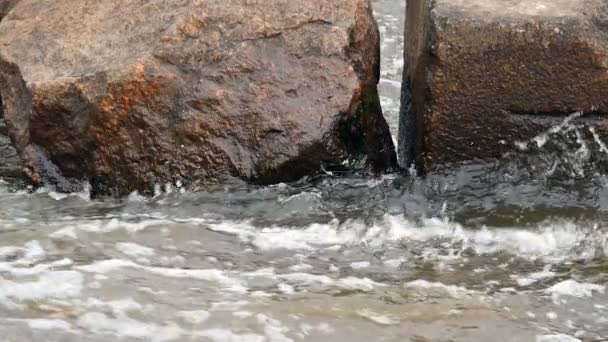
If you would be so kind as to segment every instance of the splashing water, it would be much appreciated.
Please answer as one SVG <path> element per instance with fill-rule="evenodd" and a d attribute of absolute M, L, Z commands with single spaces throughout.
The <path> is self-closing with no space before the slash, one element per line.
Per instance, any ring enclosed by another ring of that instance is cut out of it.
<path fill-rule="evenodd" d="M 569 116 L 560 124 L 537 136 L 528 142 L 517 142 L 516 147 L 523 153 L 515 157 L 526 162 L 525 168 L 534 171 L 542 172 L 548 177 L 577 179 L 586 178 L 599 174 L 605 174 L 608 166 L 608 149 L 593 126 L 595 118 L 586 119 L 584 113 L 578 112 Z"/>

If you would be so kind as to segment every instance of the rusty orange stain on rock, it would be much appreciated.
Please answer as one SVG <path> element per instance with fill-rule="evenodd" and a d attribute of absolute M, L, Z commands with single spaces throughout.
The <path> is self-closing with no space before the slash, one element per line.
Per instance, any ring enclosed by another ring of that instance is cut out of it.
<path fill-rule="evenodd" d="M 224 2 L 179 1 L 149 0 L 142 7 L 138 0 L 103 0 L 108 10 L 90 16 L 86 6 L 71 6 L 65 1 L 39 0 L 36 6 L 19 6 L 11 17 L 20 16 L 23 30 L 43 32 L 53 39 L 18 34 L 0 29 L 0 44 L 3 48 L 0 66 L 0 75 L 14 71 L 6 66 L 14 64 L 21 70 L 35 70 L 23 74 L 25 85 L 36 84 L 33 95 L 46 97 L 32 117 L 11 113 L 12 127 L 24 127 L 23 131 L 13 130 L 13 135 L 22 134 L 22 140 L 35 140 L 58 161 L 58 167 L 91 182 L 96 189 L 115 188 L 124 193 L 149 190 L 154 184 L 174 181 L 177 174 L 186 174 L 194 184 L 233 176 L 257 183 L 272 183 L 294 180 L 318 171 L 318 163 L 342 165 L 345 157 L 363 161 L 355 167 L 365 172 L 372 163 L 389 170 L 395 165 L 393 144 L 388 129 L 379 109 L 366 112 L 366 117 L 375 120 L 358 123 L 346 117 L 345 109 L 359 110 L 356 100 L 367 97 L 367 89 L 356 91 L 360 82 L 375 88 L 377 76 L 379 37 L 367 0 L 340 0 L 328 2 L 321 7 L 314 1 L 263 0 L 258 7 L 238 1 Z M 329 29 L 336 28 L 351 33 L 348 40 Z M 357 140 L 365 144 L 354 149 L 348 142 Z M 65 20 L 66 10 L 72 14 L 70 20 Z M 44 18 L 37 15 L 41 10 L 48 14 Z M 48 53 L 31 53 L 42 49 Z"/>
<path fill-rule="evenodd" d="M 190 17 L 185 24 L 181 26 L 180 31 L 187 37 L 191 38 L 195 37 L 198 32 L 204 25 L 204 21 L 200 19 L 194 17 Z"/>

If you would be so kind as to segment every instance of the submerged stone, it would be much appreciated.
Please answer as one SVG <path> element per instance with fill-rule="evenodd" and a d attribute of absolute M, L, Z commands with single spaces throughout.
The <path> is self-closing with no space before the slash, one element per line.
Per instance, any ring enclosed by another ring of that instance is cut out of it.
<path fill-rule="evenodd" d="M 517 141 L 526 141 L 566 118 L 570 113 L 582 111 L 590 115 L 601 136 L 608 135 L 608 123 L 604 117 L 608 110 L 608 2 L 600 0 L 437 0 L 408 0 L 405 36 L 405 62 L 400 121 L 399 148 L 400 160 L 407 167 L 414 161 L 421 170 L 429 170 L 468 160 L 485 160 L 499 158 L 514 148 Z"/>
<path fill-rule="evenodd" d="M 224 0 L 147 1 L 123 0 L 22 0 L 0 26 L 0 91 L 4 100 L 9 131 L 31 179 L 42 184 L 49 181 L 70 192 L 75 179 L 89 181 L 96 191 L 126 193 L 134 190 L 147 191 L 156 185 L 171 182 L 195 185 L 220 181 L 227 175 L 258 183 L 272 183 L 293 180 L 323 168 L 346 167 L 379 172 L 396 166 L 396 158 L 388 127 L 382 115 L 376 90 L 379 66 L 379 35 L 368 0 L 295 1 L 287 0 L 248 1 Z"/>

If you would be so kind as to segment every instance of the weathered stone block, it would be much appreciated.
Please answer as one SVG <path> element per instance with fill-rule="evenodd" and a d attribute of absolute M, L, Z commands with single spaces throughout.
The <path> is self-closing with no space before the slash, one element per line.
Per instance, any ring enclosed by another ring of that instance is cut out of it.
<path fill-rule="evenodd" d="M 604 117 L 608 110 L 608 0 L 408 0 L 407 11 L 404 82 L 403 86 L 399 151 L 401 162 L 407 166 L 415 160 L 419 168 L 426 170 L 467 160 L 499 158 L 519 140 L 527 140 L 573 112 L 582 111 L 599 115 L 601 119 L 596 121 L 602 131 L 608 123 Z"/>

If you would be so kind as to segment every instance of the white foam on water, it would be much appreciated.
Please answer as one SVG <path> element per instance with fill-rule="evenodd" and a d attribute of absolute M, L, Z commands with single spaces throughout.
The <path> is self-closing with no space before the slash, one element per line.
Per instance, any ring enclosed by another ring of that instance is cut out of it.
<path fill-rule="evenodd" d="M 393 268 L 397 268 L 401 266 L 406 260 L 405 258 L 400 258 L 396 259 L 391 259 L 383 261 L 383 264 L 388 267 Z"/>
<path fill-rule="evenodd" d="M 553 335 L 541 335 L 536 337 L 536 342 L 583 342 L 579 339 L 568 335 L 560 334 L 557 334 Z"/>
<path fill-rule="evenodd" d="M 461 298 L 473 293 L 473 292 L 463 287 L 458 286 L 454 285 L 448 285 L 438 282 L 429 282 L 429 281 L 420 279 L 404 284 L 404 288 L 414 289 L 420 291 L 424 294 L 433 296 L 437 295 L 442 296 L 447 296 L 455 298 Z"/>
<path fill-rule="evenodd" d="M 318 275 L 306 273 L 289 273 L 287 274 L 276 274 L 275 277 L 296 286 L 331 288 L 337 288 L 347 290 L 355 290 L 367 292 L 372 291 L 376 288 L 383 287 L 386 285 L 374 281 L 368 278 L 347 277 L 338 279 L 334 279 L 325 275 Z"/>
<path fill-rule="evenodd" d="M 47 272 L 40 275 L 38 280 L 34 281 L 30 281 L 14 282 L 0 278 L 0 305 L 7 304 L 12 300 L 20 302 L 31 300 L 39 300 L 47 298 L 51 298 L 64 299 L 79 296 L 83 288 L 83 276 L 80 272 L 72 271 L 57 271 L 53 272 Z"/>
<path fill-rule="evenodd" d="M 334 284 L 334 280 L 330 277 L 325 275 L 317 275 L 306 273 L 292 273 L 288 274 L 275 275 L 279 278 L 290 283 L 302 286 L 330 286 Z"/>
<path fill-rule="evenodd" d="M 351 268 L 354 270 L 359 270 L 367 268 L 371 266 L 370 262 L 366 261 L 363 261 L 359 262 L 354 262 L 350 264 Z"/>
<path fill-rule="evenodd" d="M 199 332 L 194 335 L 204 338 L 213 342 L 267 342 L 267 337 L 256 334 L 236 334 L 230 330 L 224 329 L 210 329 L 205 331 Z"/>
<path fill-rule="evenodd" d="M 543 223 L 535 230 L 515 228 L 467 229 L 458 224 L 437 218 L 425 219 L 420 222 L 413 222 L 402 215 L 387 215 L 370 226 L 358 220 L 351 220 L 341 223 L 336 220 L 326 224 L 313 224 L 303 228 L 293 227 L 274 227 L 262 229 L 254 226 L 249 222 L 225 222 L 209 225 L 210 230 L 236 235 L 243 241 L 251 244 L 262 250 L 286 249 L 291 250 L 313 250 L 328 246 L 352 245 L 363 244 L 374 246 L 381 246 L 387 243 L 402 241 L 430 241 L 441 239 L 446 240 L 447 245 L 459 246 L 454 251 L 456 258 L 459 252 L 471 248 L 479 254 L 507 251 L 516 255 L 534 259 L 540 257 L 550 260 L 559 261 L 573 257 L 584 259 L 593 258 L 597 253 L 604 254 L 608 251 L 608 237 L 596 227 L 581 226 L 571 222 Z M 437 253 L 432 252 L 430 258 Z"/>
<path fill-rule="evenodd" d="M 541 280 L 554 277 L 557 273 L 550 271 L 551 265 L 546 265 L 543 271 L 537 272 L 532 273 L 522 277 L 516 275 L 516 281 L 519 286 L 524 287 L 529 286 Z"/>
<path fill-rule="evenodd" d="M 253 313 L 252 313 L 248 311 L 236 311 L 232 313 L 234 317 L 235 317 L 243 319 L 244 318 L 248 318 L 253 316 Z"/>
<path fill-rule="evenodd" d="M 23 258 L 24 263 L 29 263 L 41 260 L 46 256 L 46 252 L 39 241 L 33 240 L 35 241 L 30 241 L 25 244 L 24 247 L 25 254 Z"/>
<path fill-rule="evenodd" d="M 6 272 L 18 277 L 27 276 L 37 275 L 57 268 L 69 266 L 73 264 L 73 260 L 66 258 L 54 261 L 50 263 L 43 263 L 28 267 L 26 265 L 22 265 L 20 261 L 13 263 L 0 263 L 0 272 Z"/>
<path fill-rule="evenodd" d="M 264 332 L 269 342 L 293 342 L 294 340 L 284 335 L 290 330 L 279 321 L 263 314 L 257 314 L 256 317 L 258 323 L 263 326 Z"/>
<path fill-rule="evenodd" d="M 577 112 L 573 113 L 564 119 L 560 124 L 550 128 L 545 132 L 541 133 L 530 140 L 530 142 L 535 142 L 538 148 L 542 148 L 546 144 L 549 139 L 551 134 L 555 134 L 573 128 L 571 125 L 572 121 L 580 117 L 584 114 L 581 112 Z M 524 151 L 528 150 L 528 142 L 516 141 L 515 145 L 519 150 Z"/>
<path fill-rule="evenodd" d="M 364 310 L 358 310 L 357 313 L 360 316 L 380 325 L 394 325 L 399 324 L 399 321 L 395 319 L 388 316 L 379 314 L 367 309 L 362 309 Z"/>
<path fill-rule="evenodd" d="M 31 329 L 42 330 L 60 330 L 71 331 L 71 325 L 67 322 L 63 320 L 55 319 L 32 319 L 28 321 L 28 325 Z"/>
<path fill-rule="evenodd" d="M 277 285 L 278 290 L 283 293 L 288 295 L 291 294 L 295 293 L 295 291 L 294 287 L 288 284 L 282 283 Z"/>
<path fill-rule="evenodd" d="M 342 278 L 337 281 L 336 285 L 341 288 L 351 290 L 356 290 L 369 292 L 374 290 L 375 288 L 384 287 L 385 285 L 374 281 L 368 278 L 346 277 L 347 278 Z"/>
<path fill-rule="evenodd" d="M 146 323 L 126 317 L 116 318 L 111 318 L 104 314 L 99 312 L 89 312 L 79 317 L 76 324 L 81 328 L 88 330 L 95 334 L 102 334 L 115 336 L 121 338 L 134 338 L 157 342 L 175 340 L 184 334 L 184 331 L 176 325 L 158 325 L 150 323 Z"/>
<path fill-rule="evenodd" d="M 48 263 L 38 263 L 44 260 L 47 254 L 39 241 L 28 241 L 23 247 L 13 246 L 6 246 L 0 247 L 0 260 L 11 260 L 9 261 L 0 261 L 0 272 L 4 272 L 9 273 L 15 276 L 28 276 L 37 275 L 53 269 L 73 265 L 73 260 L 66 258 Z"/>
<path fill-rule="evenodd" d="M 126 317 L 127 313 L 132 312 L 143 312 L 145 311 L 143 306 L 132 298 L 126 298 L 118 300 L 108 301 L 102 301 L 98 299 L 89 298 L 86 304 L 89 308 L 97 309 L 104 308 L 110 309 L 115 316 L 120 317 Z"/>
<path fill-rule="evenodd" d="M 248 222 L 225 222 L 210 225 L 210 229 L 215 231 L 233 234 L 262 250 L 289 249 L 313 250 L 321 246 L 352 244 L 367 242 L 376 242 L 393 241 L 398 238 L 390 227 L 369 227 L 361 221 L 353 220 L 341 223 L 336 219 L 327 224 L 313 224 L 301 229 L 294 227 L 274 227 L 262 229 L 255 227 Z"/>
<path fill-rule="evenodd" d="M 111 232 L 121 228 L 130 232 L 137 232 L 150 227 L 159 227 L 163 225 L 179 223 L 199 225 L 214 231 L 233 235 L 263 251 L 281 249 L 309 251 L 323 248 L 362 244 L 379 247 L 387 243 L 392 243 L 404 240 L 418 241 L 447 240 L 447 244 L 462 246 L 454 250 L 455 256 L 464 249 L 471 248 L 479 253 L 492 253 L 502 251 L 508 251 L 521 257 L 535 258 L 541 257 L 558 261 L 571 257 L 587 259 L 599 254 L 605 254 L 608 249 L 608 237 L 596 227 L 587 227 L 570 222 L 544 223 L 538 229 L 530 230 L 517 228 L 467 229 L 458 224 L 443 219 L 433 218 L 415 222 L 401 215 L 387 215 L 370 225 L 360 220 L 350 220 L 343 222 L 336 220 L 326 223 L 317 223 L 304 227 L 277 226 L 264 228 L 257 227 L 248 221 L 212 221 L 202 217 L 175 219 L 171 221 L 161 218 L 150 218 L 136 222 L 124 222 L 118 219 L 89 221 L 76 226 L 62 228 L 95 232 Z M 140 248 L 136 244 L 122 243 L 116 247 L 127 255 L 151 255 L 154 251 L 146 247 Z M 76 236 L 71 230 L 68 235 Z"/>
<path fill-rule="evenodd" d="M 225 301 L 213 303 L 210 309 L 210 311 L 214 312 L 217 311 L 234 311 L 239 310 L 243 307 L 249 304 L 251 304 L 247 301 L 243 300 L 240 300 L 236 301 Z"/>
<path fill-rule="evenodd" d="M 278 203 L 284 204 L 288 203 L 292 201 L 303 201 L 318 202 L 322 199 L 322 195 L 320 193 L 316 192 L 312 192 L 308 191 L 310 192 L 303 192 L 284 198 L 286 197 L 281 197 L 281 196 L 277 199 Z"/>
<path fill-rule="evenodd" d="M 348 230 L 341 231 L 337 219 L 328 224 L 313 224 L 303 229 L 276 227 L 266 228 L 262 229 L 255 227 L 248 222 L 224 222 L 208 225 L 211 230 L 235 235 L 245 242 L 250 243 L 262 250 L 286 249 L 305 250 L 310 250 L 315 249 L 315 245 L 328 245 L 341 244 L 357 239 L 357 230 L 365 229 L 364 225 L 356 223 L 357 227 L 352 227 Z"/>
<path fill-rule="evenodd" d="M 141 195 L 138 191 L 134 191 L 127 196 L 127 201 L 133 203 L 144 203 L 148 201 L 149 199 L 145 196 Z"/>
<path fill-rule="evenodd" d="M 254 291 L 249 293 L 250 296 L 256 298 L 268 298 L 273 296 L 272 294 L 267 292 L 261 291 Z"/>
<path fill-rule="evenodd" d="M 5 272 L 17 277 L 21 277 L 37 275 L 59 268 L 70 266 L 74 263 L 71 259 L 66 258 L 47 263 L 38 263 L 45 259 L 46 253 L 39 241 L 31 241 L 26 243 L 23 247 L 11 246 L 0 247 L 0 259 L 11 260 L 11 261 L 0 262 L 0 272 Z"/>
<path fill-rule="evenodd" d="M 43 260 L 46 255 L 46 253 L 40 242 L 35 240 L 24 243 L 23 247 L 13 246 L 4 246 L 0 247 L 0 260 L 5 259 L 10 259 L 15 258 L 15 261 L 12 262 L 13 265 L 30 265 L 38 261 Z"/>
<path fill-rule="evenodd" d="M 70 199 L 74 198 L 89 202 L 91 199 L 91 194 L 92 186 L 88 182 L 84 182 L 82 190 L 78 192 L 66 193 L 59 193 L 52 189 L 45 187 L 41 187 L 36 189 L 35 194 L 44 194 L 48 196 L 48 197 L 57 201 L 62 201 L 66 199 Z"/>
<path fill-rule="evenodd" d="M 16 255 L 22 251 L 22 248 L 15 246 L 4 246 L 0 247 L 0 260 L 10 258 Z"/>
<path fill-rule="evenodd" d="M 45 319 L 41 318 L 35 319 L 20 319 L 9 318 L 3 320 L 10 323 L 17 323 L 26 324 L 30 329 L 37 330 L 46 330 L 50 331 L 55 330 L 69 331 L 73 331 L 72 327 L 70 323 L 64 320 L 58 319 Z"/>
<path fill-rule="evenodd" d="M 97 261 L 91 264 L 79 266 L 76 267 L 76 269 L 86 272 L 92 273 L 105 274 L 109 273 L 113 271 L 117 271 L 123 268 L 138 268 L 143 267 L 135 262 L 129 260 L 117 259 L 109 259 L 107 260 Z"/>
<path fill-rule="evenodd" d="M 588 232 L 592 229 L 585 229 L 574 224 L 566 222 L 555 225 L 550 224 L 542 226 L 535 230 L 511 229 L 492 229 L 468 230 L 457 224 L 452 224 L 443 220 L 434 218 L 425 220 L 423 227 L 416 228 L 404 226 L 401 233 L 403 239 L 409 239 L 419 241 L 430 240 L 436 238 L 448 239 L 454 242 L 463 242 L 463 249 L 472 248 L 479 254 L 507 251 L 519 256 L 532 258 L 541 257 L 560 260 L 574 255 L 571 251 L 585 243 L 595 243 Z M 579 257 L 590 258 L 595 255 L 595 250 L 588 248 Z M 394 217 L 390 217 L 394 224 L 399 224 Z M 604 244 L 599 248 L 606 249 L 606 245 Z"/>
<path fill-rule="evenodd" d="M 77 230 L 93 233 L 109 233 L 121 230 L 124 230 L 130 233 L 136 233 L 151 227 L 160 227 L 164 225 L 174 224 L 175 222 L 159 218 L 153 218 L 141 219 L 136 222 L 130 222 L 123 219 L 115 218 L 108 220 L 91 220 L 87 222 L 80 222 L 76 225 L 72 226 L 66 226 L 62 229 L 71 228 Z"/>
<path fill-rule="evenodd" d="M 561 296 L 568 296 L 580 298 L 592 297 L 595 292 L 603 294 L 605 293 L 606 287 L 602 285 L 593 284 L 589 283 L 580 283 L 574 280 L 570 279 L 556 284 L 549 288 L 545 290 L 545 293 L 552 296 L 555 300 Z"/>
<path fill-rule="evenodd" d="M 293 265 L 288 268 L 291 271 L 297 272 L 308 271 L 313 269 L 313 266 L 309 264 L 302 263 L 298 263 L 298 264 Z"/>
<path fill-rule="evenodd" d="M 588 128 L 590 132 L 591 132 L 594 139 L 599 148 L 600 152 L 607 154 L 608 154 L 608 148 L 601 138 L 600 137 L 598 133 L 596 132 L 595 127 L 591 126 Z"/>
<path fill-rule="evenodd" d="M 247 291 L 247 287 L 243 283 L 243 282 L 235 278 L 229 276 L 223 271 L 215 269 L 177 269 L 154 267 L 143 267 L 143 270 L 163 276 L 177 278 L 189 278 L 215 282 L 221 285 L 225 290 L 235 292 L 243 293 Z"/>
<path fill-rule="evenodd" d="M 542 134 L 532 139 L 537 143 L 538 148 L 542 148 L 546 143 L 548 140 L 549 136 L 546 134 Z"/>
<path fill-rule="evenodd" d="M 368 278 L 360 278 L 352 276 L 335 279 L 327 275 L 323 275 L 300 272 L 277 274 L 273 268 L 265 268 L 253 272 L 243 273 L 242 275 L 247 278 L 252 278 L 263 277 L 269 279 L 283 281 L 277 284 L 277 288 L 282 292 L 288 294 L 293 291 L 295 291 L 295 287 L 310 287 L 320 289 L 327 289 L 334 288 L 346 290 L 351 290 L 367 292 L 372 291 L 377 288 L 385 287 L 386 285 L 374 281 Z"/>
<path fill-rule="evenodd" d="M 170 267 L 174 268 L 181 267 L 186 263 L 186 259 L 180 255 L 175 255 L 173 256 L 164 256 L 159 259 L 160 263 L 163 267 Z M 165 246 L 166 249 L 169 249 L 169 247 Z M 173 247 L 172 250 L 174 250 Z"/>
<path fill-rule="evenodd" d="M 119 242 L 121 243 L 116 243 L 115 248 L 120 252 L 124 254 L 134 258 L 141 257 L 152 256 L 156 254 L 153 248 L 147 247 L 136 243 L 128 242 Z"/>
<path fill-rule="evenodd" d="M 308 323 L 304 323 L 300 324 L 300 329 L 305 336 L 310 334 L 314 332 L 318 332 L 324 335 L 329 335 L 335 333 L 335 329 L 328 324 L 326 323 L 321 323 L 315 326 L 316 325 L 306 324 Z"/>
<path fill-rule="evenodd" d="M 187 278 L 213 282 L 220 284 L 224 290 L 242 293 L 246 292 L 247 288 L 242 281 L 236 278 L 228 276 L 227 272 L 216 269 L 184 269 L 176 268 L 154 267 L 141 265 L 129 260 L 115 259 L 100 261 L 91 264 L 76 267 L 78 270 L 90 273 L 99 273 L 104 274 L 119 270 L 124 268 L 137 269 L 154 274 L 171 278 Z"/>
<path fill-rule="evenodd" d="M 209 312 L 204 310 L 196 310 L 192 311 L 179 311 L 176 315 L 184 320 L 184 321 L 193 325 L 198 325 L 207 321 L 210 317 L 211 316 Z"/>
<path fill-rule="evenodd" d="M 68 239 L 74 240 L 78 239 L 78 236 L 76 231 L 76 227 L 72 226 L 64 228 L 55 231 L 48 236 L 52 239 L 64 240 Z"/>
<path fill-rule="evenodd" d="M 402 86 L 400 81 L 385 78 L 381 78 L 379 82 L 380 84 L 384 84 L 398 89 L 401 89 L 401 85 Z M 392 100 L 392 98 L 390 97 L 386 97 L 387 99 Z"/>

